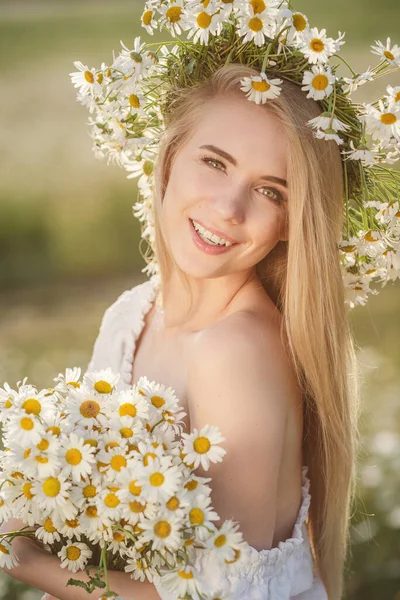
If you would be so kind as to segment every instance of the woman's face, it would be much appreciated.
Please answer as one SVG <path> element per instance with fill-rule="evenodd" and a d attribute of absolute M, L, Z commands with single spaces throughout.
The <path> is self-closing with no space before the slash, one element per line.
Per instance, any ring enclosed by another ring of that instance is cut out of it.
<path fill-rule="evenodd" d="M 287 238 L 285 219 L 287 209 L 286 166 L 287 142 L 283 127 L 276 116 L 245 98 L 228 97 L 212 99 L 204 108 L 204 112 L 189 140 L 180 148 L 173 162 L 162 206 L 162 217 L 168 249 L 177 264 L 187 275 L 197 278 L 213 278 L 240 272 L 250 273 L 256 265 L 272 250 L 279 240 Z M 200 239 L 193 227 L 192 220 L 208 231 L 217 232 L 218 237 L 236 242 L 229 247 L 212 245 Z"/>

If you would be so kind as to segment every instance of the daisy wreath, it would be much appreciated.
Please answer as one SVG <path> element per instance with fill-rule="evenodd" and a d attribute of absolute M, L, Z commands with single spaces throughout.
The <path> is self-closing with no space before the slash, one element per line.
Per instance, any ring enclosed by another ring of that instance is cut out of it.
<path fill-rule="evenodd" d="M 377 294 L 378 290 L 370 284 L 385 284 L 400 277 L 400 173 L 388 167 L 400 159 L 400 87 L 386 86 L 386 94 L 371 103 L 354 103 L 350 95 L 362 85 L 400 69 L 400 47 L 387 40 L 385 45 L 377 40 L 371 51 L 380 58 L 378 64 L 362 73 L 356 73 L 339 53 L 345 35 L 339 32 L 337 39 L 328 37 L 325 29 L 311 28 L 306 15 L 296 12 L 287 0 L 160 0 L 147 0 L 141 19 L 142 25 L 151 36 L 155 30 L 165 30 L 175 39 L 165 43 L 145 44 L 137 37 L 131 50 L 121 40 L 122 50 L 110 65 L 102 64 L 100 69 L 90 68 L 78 61 L 73 63 L 79 71 L 70 74 L 74 86 L 78 89 L 77 100 L 89 109 L 94 152 L 97 158 L 106 157 L 129 172 L 128 178 L 138 177 L 139 198 L 132 211 L 142 224 L 142 238 L 149 244 L 144 271 L 158 282 L 159 270 L 154 254 L 153 169 L 168 112 L 169 93 L 172 89 L 198 85 L 224 64 L 237 62 L 259 69 L 259 75 L 243 78 L 241 89 L 249 100 L 259 104 L 278 97 L 283 79 L 294 82 L 311 98 L 318 102 L 322 111 L 320 116 L 307 122 L 317 138 L 334 141 L 340 146 L 344 172 L 344 227 L 338 247 L 346 292 L 346 302 L 351 307 L 365 304 L 369 294 Z M 348 67 L 351 77 L 337 76 L 337 69 L 342 62 Z"/>

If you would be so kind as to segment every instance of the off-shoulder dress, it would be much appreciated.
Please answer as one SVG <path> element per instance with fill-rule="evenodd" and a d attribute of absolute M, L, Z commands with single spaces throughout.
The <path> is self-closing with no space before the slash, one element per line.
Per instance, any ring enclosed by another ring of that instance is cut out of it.
<path fill-rule="evenodd" d="M 302 467 L 302 501 L 291 536 L 276 547 L 259 551 L 251 547 L 248 561 L 237 576 L 227 575 L 219 570 L 208 560 L 206 552 L 196 558 L 195 567 L 202 573 L 205 582 L 213 588 L 228 589 L 231 593 L 230 600 L 328 600 L 326 590 L 315 569 L 309 542 L 307 520 L 311 496 L 309 492 L 310 481 L 307 476 L 307 466 Z M 122 293 L 116 301 L 105 311 L 87 370 L 94 371 L 110 367 L 121 376 L 121 387 L 126 390 L 131 386 L 133 362 L 136 342 L 144 326 L 145 317 L 155 301 L 156 293 L 155 284 L 148 280 Z M 161 583 L 156 581 L 155 585 L 161 600 L 177 600 L 170 593 L 163 589 Z"/>

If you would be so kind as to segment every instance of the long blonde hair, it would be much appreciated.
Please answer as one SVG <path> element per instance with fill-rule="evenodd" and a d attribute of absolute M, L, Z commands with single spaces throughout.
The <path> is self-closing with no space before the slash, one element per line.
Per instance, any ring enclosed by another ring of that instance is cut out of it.
<path fill-rule="evenodd" d="M 355 352 L 344 299 L 344 289 L 337 246 L 343 226 L 343 173 L 339 149 L 335 142 L 316 140 L 306 122 L 322 112 L 317 103 L 307 98 L 296 84 L 283 80 L 281 96 L 263 105 L 282 121 L 289 141 L 287 176 L 289 189 L 288 206 L 289 242 L 281 241 L 255 268 L 266 291 L 282 314 L 282 339 L 293 363 L 303 393 L 304 405 L 303 456 L 309 469 L 311 501 L 308 525 L 310 541 L 316 567 L 331 600 L 338 600 L 342 597 L 346 559 L 350 550 L 349 529 L 352 506 L 356 491 L 356 463 L 358 448 L 359 384 Z M 250 67 L 239 64 L 229 64 L 218 69 L 211 78 L 192 87 L 168 90 L 164 107 L 166 126 L 155 169 L 154 219 L 155 225 L 155 255 L 160 268 L 161 292 L 174 264 L 166 246 L 160 209 L 174 157 L 199 121 L 206 103 L 218 95 L 240 94 L 240 79 L 257 73 Z M 189 289 L 187 276 L 177 268 L 178 273 Z"/>

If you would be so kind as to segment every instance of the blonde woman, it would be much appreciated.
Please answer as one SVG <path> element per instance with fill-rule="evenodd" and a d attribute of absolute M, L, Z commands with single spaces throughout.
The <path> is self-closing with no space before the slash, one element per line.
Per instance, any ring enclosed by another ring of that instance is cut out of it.
<path fill-rule="evenodd" d="M 220 598 L 323 600 L 341 598 L 348 547 L 349 519 L 353 494 L 357 435 L 357 381 L 353 345 L 347 317 L 337 244 L 342 232 L 344 180 L 340 155 L 336 142 L 316 139 L 306 122 L 322 113 L 320 107 L 294 84 L 283 80 L 280 96 L 264 104 L 249 103 L 240 89 L 240 80 L 257 73 L 247 65 L 233 64 L 223 66 L 201 85 L 173 90 L 169 97 L 168 116 L 156 164 L 154 208 L 155 251 L 162 281 L 158 288 L 150 280 L 123 293 L 104 315 L 89 369 L 114 368 L 129 388 L 141 375 L 174 387 L 186 411 L 185 430 L 217 424 L 226 438 L 224 461 L 199 474 L 212 477 L 212 503 L 222 520 L 238 520 L 245 539 L 252 547 L 251 557 L 238 581 L 222 581 L 211 565 L 204 566 L 204 575 L 220 586 Z M 82 600 L 90 597 L 84 590 L 65 585 L 71 574 L 60 567 L 59 560 L 17 537 L 22 563 L 9 574 L 63 600 Z M 176 600 L 159 586 L 131 580 L 127 573 L 110 572 L 111 588 L 126 598 Z"/>

